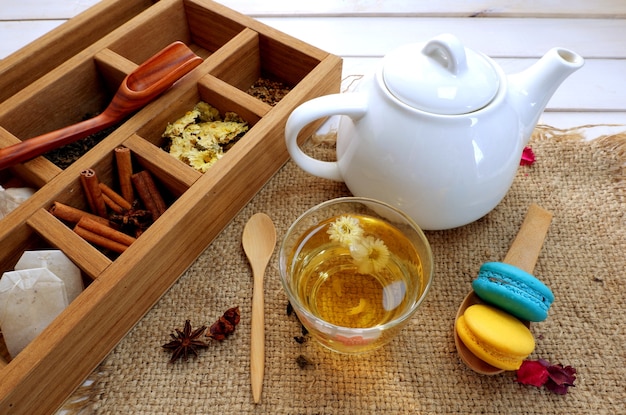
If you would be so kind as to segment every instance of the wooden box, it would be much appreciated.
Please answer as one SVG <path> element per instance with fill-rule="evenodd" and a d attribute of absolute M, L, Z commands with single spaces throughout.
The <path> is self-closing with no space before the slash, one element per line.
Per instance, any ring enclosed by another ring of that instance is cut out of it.
<path fill-rule="evenodd" d="M 0 222 L 0 272 L 11 270 L 24 250 L 60 249 L 81 269 L 86 288 L 37 338 L 15 357 L 0 366 L 0 413 L 50 413 L 57 409 L 241 209 L 289 158 L 283 139 L 286 118 L 297 105 L 316 96 L 339 92 L 342 60 L 209 0 L 104 0 L 95 11 L 111 12 L 111 16 L 89 10 L 34 44 L 13 55 L 1 62 L 0 85 L 13 85 L 0 99 L 0 148 L 79 121 L 86 114 L 103 111 L 122 79 L 141 63 L 174 40 L 184 41 L 204 61 L 165 93 L 117 127 L 109 136 L 63 170 L 42 156 L 0 173 L 0 185 L 16 179 L 39 190 Z M 102 182 L 116 188 L 114 151 L 118 146 L 131 149 L 134 167 L 150 171 L 168 200 L 168 209 L 122 254 L 111 256 L 77 236 L 68 225 L 52 215 L 49 210 L 55 201 L 86 210 L 86 202 L 79 178 L 81 171 L 92 167 Z M 200 173 L 162 150 L 164 127 L 192 108 L 201 99 L 222 111 L 236 111 L 250 124 L 250 129 L 207 173 Z M 292 88 L 274 107 L 245 92 L 260 76 L 276 79 Z M 29 73 L 22 76 L 20 63 L 28 62 Z M 65 50 L 55 43 L 68 41 Z M 119 16 L 120 9 L 127 13 L 124 18 Z"/>

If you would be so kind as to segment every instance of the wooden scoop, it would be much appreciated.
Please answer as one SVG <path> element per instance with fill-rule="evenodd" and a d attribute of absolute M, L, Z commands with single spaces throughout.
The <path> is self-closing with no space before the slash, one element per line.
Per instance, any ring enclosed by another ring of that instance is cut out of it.
<path fill-rule="evenodd" d="M 533 273 L 535 266 L 552 218 L 552 214 L 535 204 L 531 204 L 523 223 L 507 254 L 502 262 L 515 266 L 531 274 Z M 488 375 L 495 375 L 505 371 L 495 367 L 483 361 L 474 355 L 463 343 L 454 329 L 455 344 L 462 361 L 469 367 L 478 373 Z M 466 309 L 473 304 L 485 304 L 472 290 L 461 304 L 457 312 L 455 322 L 456 328 L 456 319 L 463 315 Z M 530 322 L 523 323 L 530 327 Z"/>
<path fill-rule="evenodd" d="M 98 116 L 64 128 L 35 137 L 7 147 L 0 149 L 0 170 L 4 169 L 85 137 L 121 122 L 128 115 L 144 106 L 170 87 L 175 82 L 202 62 L 202 58 L 196 55 L 182 42 L 174 42 L 143 63 L 124 79 L 108 107 Z"/>
<path fill-rule="evenodd" d="M 250 357 L 251 383 L 254 402 L 258 404 L 261 396 L 264 372 L 265 354 L 264 313 L 264 273 L 275 247 L 276 241 L 276 230 L 270 217 L 263 213 L 257 213 L 250 218 L 244 228 L 242 239 L 243 247 L 251 265 L 253 274 L 253 292 L 251 326 L 251 353 Z"/>

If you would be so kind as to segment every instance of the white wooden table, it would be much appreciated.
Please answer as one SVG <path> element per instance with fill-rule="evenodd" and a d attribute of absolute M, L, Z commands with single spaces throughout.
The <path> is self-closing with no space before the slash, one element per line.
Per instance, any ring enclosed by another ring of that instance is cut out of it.
<path fill-rule="evenodd" d="M 375 62 L 396 46 L 411 42 L 421 42 L 443 32 L 455 33 L 468 47 L 485 53 L 501 64 L 507 73 L 517 72 L 529 65 L 554 46 L 570 48 L 583 56 L 587 62 L 584 67 L 565 81 L 549 103 L 541 122 L 561 128 L 590 124 L 626 124 L 626 0 L 544 0 L 537 2 L 518 0 L 443 0 L 439 1 L 395 0 L 220 0 L 223 4 L 260 20 L 271 26 L 344 58 L 344 77 L 368 72 Z M 0 0 L 0 60 L 94 4 L 100 0 Z"/>

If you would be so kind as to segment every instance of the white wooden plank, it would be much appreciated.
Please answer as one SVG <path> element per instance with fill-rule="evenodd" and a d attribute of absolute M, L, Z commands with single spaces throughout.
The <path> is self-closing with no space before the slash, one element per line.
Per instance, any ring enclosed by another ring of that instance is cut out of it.
<path fill-rule="evenodd" d="M 621 133 L 626 133 L 626 111 L 622 112 L 544 112 L 538 121 L 538 125 L 544 125 L 564 130 L 573 129 L 577 129 L 588 139 L 593 139 L 605 135 L 609 135 Z M 337 131 L 341 118 L 338 116 L 332 116 L 325 121 L 316 133 L 323 136 L 332 131 Z"/>
<path fill-rule="evenodd" d="M 545 112 L 540 118 L 539 123 L 562 129 L 567 129 L 582 126 L 596 125 L 599 127 L 590 130 L 588 138 L 593 138 L 605 134 L 612 134 L 620 132 L 626 132 L 626 111 L 622 112 Z"/>
<path fill-rule="evenodd" d="M 382 17 L 337 17 L 333 18 L 305 17 L 296 18 L 263 18 L 259 20 L 284 32 L 337 55 L 344 56 L 382 56 L 393 48 L 403 43 L 423 41 L 444 32 L 449 32 L 458 36 L 466 46 L 483 52 L 493 57 L 538 57 L 554 46 L 570 48 L 586 57 L 603 57 L 626 58 L 626 44 L 623 39 L 626 32 L 626 19 L 517 19 L 505 18 L 489 19 Z"/>
<path fill-rule="evenodd" d="M 622 0 L 571 0 L 566 2 L 562 0 L 545 0 L 539 1 L 517 0 L 440 0 L 436 1 L 378 0 L 271 0 L 260 1 L 240 0 L 219 0 L 220 3 L 246 14 L 257 16 L 327 16 L 348 15 L 355 16 L 374 15 L 435 16 L 480 17 L 578 17 L 586 18 L 601 17 L 626 17 L 626 3 Z"/>
<path fill-rule="evenodd" d="M 564 4 L 563 0 L 544 0 L 540 2 L 523 0 L 441 0 L 436 2 L 401 0 L 302 0 L 298 1 L 288 0 L 266 0 L 262 1 L 240 0 L 220 0 L 219 2 L 240 12 L 254 16 L 327 16 L 348 15 L 423 16 L 492 17 L 579 17 L 584 18 L 605 17 L 609 18 L 626 17 L 626 3 L 622 0 L 596 0 L 592 2 L 585 0 L 573 0 Z M 85 10 L 102 0 L 75 0 L 71 1 L 45 0 L 0 0 L 0 20 L 56 19 L 69 18 Z"/>
<path fill-rule="evenodd" d="M 294 2 L 287 0 L 246 1 L 240 0 L 220 0 L 226 5 L 250 14 L 259 13 L 264 7 L 275 16 L 259 19 L 307 42 L 345 58 L 344 77 L 370 72 L 372 64 L 394 47 L 409 41 L 422 41 L 444 31 L 456 33 L 466 45 L 496 58 L 507 73 L 517 72 L 528 66 L 551 47 L 556 45 L 573 48 L 587 59 L 585 67 L 567 79 L 549 103 L 547 113 L 569 114 L 575 111 L 623 115 L 621 111 L 626 111 L 626 47 L 622 39 L 626 29 L 626 19 L 583 19 L 583 15 L 591 8 L 602 9 L 605 15 L 609 9 L 618 17 L 626 6 L 624 1 L 603 0 L 590 6 L 578 1 L 567 3 L 567 9 L 581 18 L 573 19 L 459 18 L 363 17 L 378 13 L 390 15 L 417 13 L 451 15 L 461 10 L 489 9 L 488 16 L 495 16 L 496 2 L 502 15 L 531 12 L 541 15 L 558 8 L 560 3 L 550 0 L 531 6 L 535 2 L 486 0 L 448 0 L 432 3 L 395 0 L 382 1 L 372 0 L 321 0 Z M 0 59 L 60 24 L 63 20 L 0 22 Z M 0 0 L 0 17 L 20 16 L 27 18 L 42 14 L 32 8 L 35 4 L 42 7 L 46 16 L 67 15 L 80 12 L 76 7 L 86 8 L 100 0 L 79 0 L 61 2 L 52 0 L 25 0 L 4 8 L 9 0 Z M 359 17 L 293 17 L 294 14 L 307 13 L 308 8 L 315 14 L 346 14 Z"/>
<path fill-rule="evenodd" d="M 18 50 L 63 23 L 65 20 L 40 20 L 38 21 L 31 21 L 13 22 L 15 21 L 4 22 L 0 21 L 0 59 L 1 59 Z"/>
<path fill-rule="evenodd" d="M 626 60 L 592 59 L 586 61 L 584 66 L 565 80 L 548 103 L 546 111 L 626 111 Z M 381 58 L 344 58 L 343 73 L 343 90 L 349 89 L 349 85 L 358 81 L 359 77 L 373 71 L 380 62 Z M 517 73 L 531 66 L 537 59 L 509 59 L 495 59 L 496 63 L 500 65 L 507 74 Z"/>
<path fill-rule="evenodd" d="M 35 20 L 58 19 L 67 19 L 76 15 L 99 2 L 101 0 L 4 0 L 0 0 L 0 21 L 13 20 Z"/>

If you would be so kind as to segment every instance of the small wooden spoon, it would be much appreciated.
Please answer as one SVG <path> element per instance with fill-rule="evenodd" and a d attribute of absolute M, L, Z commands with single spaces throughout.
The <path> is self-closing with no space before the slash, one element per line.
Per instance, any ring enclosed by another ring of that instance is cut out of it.
<path fill-rule="evenodd" d="M 251 367 L 251 381 L 254 403 L 260 402 L 263 382 L 265 358 L 264 313 L 264 286 L 263 282 L 265 270 L 272 255 L 276 244 L 276 230 L 270 217 L 263 213 L 257 213 L 250 218 L 244 228 L 242 239 L 243 248 L 250 262 L 253 274 L 253 292 L 251 326 Z"/>
<path fill-rule="evenodd" d="M 552 213 L 542 208 L 535 204 L 531 204 L 520 229 L 509 250 L 503 261 L 503 262 L 517 267 L 531 274 L 533 273 L 539 254 L 552 219 Z M 488 375 L 495 375 L 505 371 L 495 367 L 483 361 L 474 355 L 463 343 L 455 330 L 454 333 L 456 347 L 462 361 L 469 367 L 478 373 Z M 471 305 L 484 303 L 472 290 L 461 304 L 457 312 L 455 320 L 455 328 L 456 326 L 456 321 L 465 311 Z M 529 322 L 523 322 L 527 327 L 531 327 Z"/>
<path fill-rule="evenodd" d="M 4 148 L 0 149 L 0 170 L 28 160 L 52 150 L 71 143 L 116 124 L 123 120 L 126 116 L 144 106 L 170 87 L 176 81 L 196 67 L 202 62 L 202 58 L 196 55 L 182 42 L 174 42 L 150 58 L 138 67 L 124 79 L 108 107 L 96 117 L 21 142 Z"/>

